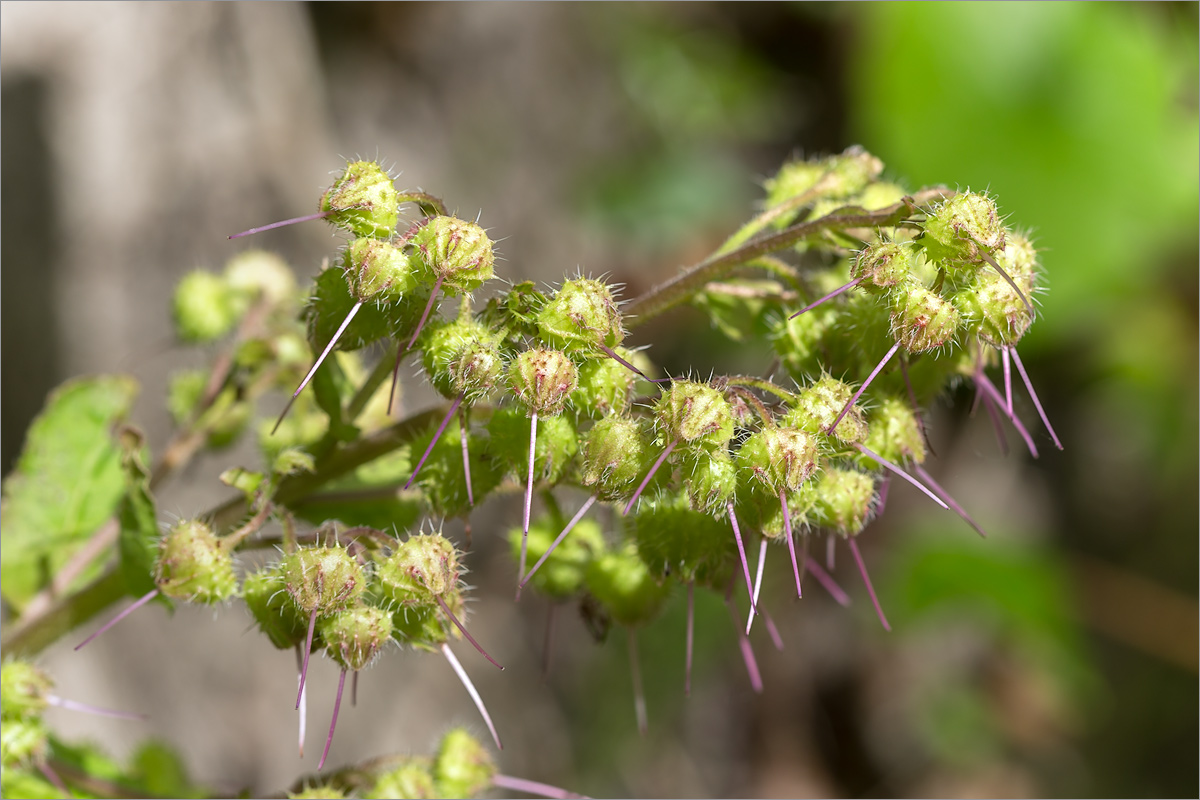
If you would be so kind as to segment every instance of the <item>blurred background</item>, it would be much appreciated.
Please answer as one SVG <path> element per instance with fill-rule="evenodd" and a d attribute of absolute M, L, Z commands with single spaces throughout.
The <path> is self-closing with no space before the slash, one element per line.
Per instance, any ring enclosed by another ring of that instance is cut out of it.
<path fill-rule="evenodd" d="M 497 237 L 503 277 L 551 282 L 577 270 L 626 282 L 630 297 L 706 254 L 754 210 L 763 180 L 787 158 L 866 146 L 909 188 L 938 183 L 993 191 L 1012 225 L 1035 233 L 1049 290 L 1021 353 L 1066 449 L 1058 453 L 1040 432 L 1041 460 L 1000 452 L 985 417 L 969 417 L 970 394 L 953 394 L 932 411 L 933 473 L 992 534 L 985 542 L 911 493 L 897 491 L 861 541 L 894 633 L 880 630 L 848 558 L 837 569 L 856 601 L 848 612 L 820 595 L 789 601 L 784 558 L 768 569 L 766 594 L 787 645 L 781 653 L 754 631 L 766 692 L 752 693 L 721 598 L 698 602 L 697 664 L 691 699 L 682 697 L 683 598 L 639 637 L 651 724 L 645 740 L 635 730 L 625 636 L 596 646 L 575 614 L 560 613 L 550 677 L 540 680 L 544 601 L 511 602 L 513 564 L 500 536 L 520 515 L 508 498 L 476 516 L 470 578 L 478 587 L 471 627 L 507 670 L 462 653 L 505 739 L 501 770 L 599 796 L 1195 796 L 1198 790 L 1197 269 L 1198 265 L 1197 4 L 984 4 L 28 3 L 0 7 L 3 130 L 2 459 L 7 473 L 48 390 L 71 375 L 127 371 L 144 386 L 134 418 L 158 447 L 171 435 L 164 400 L 168 374 L 214 355 L 173 343 L 168 300 L 178 278 L 255 245 L 279 251 L 307 278 L 340 242 L 315 222 L 230 243 L 230 232 L 308 212 L 347 157 L 379 158 L 399 172 L 399 186 L 433 191 Z M 337 669 L 322 660 L 310 677 L 310 755 L 296 761 L 293 656 L 246 632 L 249 616 L 237 608 L 141 612 L 78 655 L 63 641 L 42 656 L 65 697 L 153 714 L 143 725 L 50 712 L 59 734 L 96 739 L 119 758 L 148 736 L 179 746 L 195 779 L 221 791 L 276 792 L 315 767 L 316 743 L 331 711 Z M 426 752 L 452 723 L 485 730 L 446 664 L 434 656 L 395 652 L 362 677 L 359 707 L 343 711 L 330 759 L 336 765 L 394 752 Z M 732 348 L 686 308 L 636 333 L 666 369 L 763 371 L 769 354 Z M 228 496 L 215 476 L 229 463 L 258 464 L 251 448 L 199 459 L 158 497 L 163 514 L 195 515 Z M 408 380 L 407 409 L 433 403 L 417 379 Z"/>

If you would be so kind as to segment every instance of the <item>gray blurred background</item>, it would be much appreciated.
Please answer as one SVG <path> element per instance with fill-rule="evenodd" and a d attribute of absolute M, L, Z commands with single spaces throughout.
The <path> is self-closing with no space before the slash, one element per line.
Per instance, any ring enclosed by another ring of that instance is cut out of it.
<path fill-rule="evenodd" d="M 502 277 L 553 282 L 579 270 L 626 283 L 629 297 L 706 254 L 755 209 L 760 184 L 785 158 L 865 145 L 908 185 L 990 186 L 1015 225 L 1036 230 L 1049 285 L 1042 319 L 1021 348 L 1067 451 L 1001 458 L 986 419 L 968 418 L 969 394 L 955 394 L 933 411 L 934 473 L 994 535 L 985 543 L 901 490 L 862 541 L 896 633 L 882 633 L 845 558 L 837 574 L 856 600 L 849 613 L 820 595 L 789 602 L 783 560 L 768 570 L 767 593 L 788 646 L 779 653 L 755 630 L 766 693 L 751 693 L 723 603 L 702 598 L 692 698 L 682 698 L 683 598 L 639 637 L 650 706 L 650 735 L 636 736 L 623 632 L 597 647 L 569 608 L 559 614 L 551 677 L 540 681 L 544 601 L 511 602 L 514 567 L 499 537 L 519 512 L 507 498 L 474 516 L 472 628 L 506 672 L 459 648 L 505 739 L 501 770 L 599 796 L 889 796 L 1195 795 L 1197 791 L 1197 65 L 1195 4 L 1001 5 L 58 3 L 4 3 L 0 8 L 3 121 L 3 470 L 10 470 L 29 422 L 52 387 L 69 376 L 125 371 L 143 383 L 134 419 L 160 447 L 172 432 L 163 401 L 169 373 L 214 355 L 175 344 L 167 307 L 177 279 L 253 246 L 277 250 L 306 278 L 340 243 L 317 222 L 230 243 L 229 233 L 309 211 L 347 157 L 379 158 L 400 173 L 399 186 L 434 191 L 497 238 Z M 141 612 L 78 655 L 64 640 L 43 655 L 64 696 L 153 715 L 144 725 L 51 712 L 56 732 L 97 739 L 120 758 L 146 736 L 167 739 L 185 754 L 194 778 L 221 792 L 276 792 L 315 767 L 336 688 L 336 668 L 321 660 L 310 675 L 309 756 L 296 760 L 293 657 L 248 632 L 249 616 L 236 607 Z M 466 695 L 439 656 L 395 652 L 362 676 L 358 708 L 343 708 L 331 763 L 428 750 L 452 723 L 486 733 Z M 636 335 L 667 369 L 764 371 L 769 354 L 731 348 L 684 309 Z M 257 465 L 252 447 L 200 458 L 158 495 L 163 515 L 196 515 L 228 496 L 216 477 L 229 464 Z M 408 380 L 406 409 L 432 404 L 419 379 Z"/>

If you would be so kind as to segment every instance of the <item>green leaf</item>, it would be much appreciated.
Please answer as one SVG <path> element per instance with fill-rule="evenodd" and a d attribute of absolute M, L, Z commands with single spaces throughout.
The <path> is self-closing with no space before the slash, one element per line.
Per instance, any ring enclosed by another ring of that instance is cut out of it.
<path fill-rule="evenodd" d="M 127 416 L 139 386 L 128 376 L 104 376 L 69 381 L 55 390 L 29 430 L 23 452 L 13 473 L 4 481 L 0 517 L 4 556 L 0 571 L 0 594 L 16 608 L 21 608 L 69 560 L 76 550 L 115 510 L 124 489 L 119 452 L 111 436 L 112 427 Z"/>
<path fill-rule="evenodd" d="M 186 768 L 180 756 L 165 743 L 154 741 L 150 741 L 141 745 L 131 758 L 128 771 L 130 777 L 136 780 L 144 790 L 147 796 L 156 797 L 202 797 L 205 793 L 190 782 Z"/>
<path fill-rule="evenodd" d="M 128 427 L 121 430 L 122 466 L 126 483 L 126 492 L 117 511 L 120 527 L 118 547 L 121 558 L 121 571 L 131 595 L 139 597 L 155 589 L 154 566 L 157 554 L 159 535 L 155 505 L 148 489 L 149 476 L 143 462 L 145 447 L 144 436 L 140 431 Z"/>

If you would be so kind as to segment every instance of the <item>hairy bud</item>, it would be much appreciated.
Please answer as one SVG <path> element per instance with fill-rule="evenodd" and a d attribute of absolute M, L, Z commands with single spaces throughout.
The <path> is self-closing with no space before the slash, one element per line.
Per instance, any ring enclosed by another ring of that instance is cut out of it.
<path fill-rule="evenodd" d="M 390 177 L 376 162 L 356 161 L 348 164 L 345 170 L 321 198 L 319 210 L 326 213 L 326 220 L 361 237 L 387 238 L 394 234 L 398 219 L 398 193 Z"/>
<path fill-rule="evenodd" d="M 158 558 L 155 565 L 155 581 L 160 591 L 168 597 L 192 602 L 208 604 L 223 602 L 238 589 L 231 554 L 225 549 L 206 524 L 197 520 L 182 521 L 171 528 L 160 540 Z"/>
<path fill-rule="evenodd" d="M 624 339 L 621 317 L 609 288 L 601 281 L 589 279 L 577 279 L 564 282 L 561 288 L 543 307 L 537 317 L 539 335 L 548 345 L 568 351 L 595 352 L 603 347 L 614 348 Z"/>
<path fill-rule="evenodd" d="M 297 606 L 306 613 L 329 614 L 354 604 L 361 595 L 365 587 L 365 578 L 361 568 L 345 549 L 337 547 L 317 547 L 302 549 L 281 559 L 280 570 L 287 592 Z"/>
<path fill-rule="evenodd" d="M 733 434 L 732 410 L 729 403 L 720 392 L 707 385 L 690 381 L 675 381 L 661 396 L 655 407 L 655 414 L 662 436 L 668 443 L 679 440 L 682 445 L 705 449 L 721 448 L 728 444 Z"/>
<path fill-rule="evenodd" d="M 492 243 L 483 228 L 476 224 L 448 216 L 436 216 L 425 222 L 408 241 L 419 251 L 423 265 L 430 271 L 427 282 L 441 281 L 443 290 L 453 295 L 471 292 L 493 277 L 494 261 Z"/>
<path fill-rule="evenodd" d="M 1006 233 L 993 200 L 983 194 L 968 192 L 951 197 L 938 206 L 929 216 L 924 228 L 924 235 L 920 240 L 931 259 L 949 266 L 964 266 L 976 264 L 981 261 L 980 245 L 991 251 L 1005 250 Z"/>
<path fill-rule="evenodd" d="M 392 635 L 392 618 L 382 609 L 369 606 L 355 606 L 335 613 L 322 619 L 317 629 L 326 647 L 326 652 L 343 668 L 352 671 L 362 670 L 371 663 Z"/>
<path fill-rule="evenodd" d="M 530 412 L 537 413 L 541 417 L 552 417 L 562 412 L 570 395 L 577 387 L 578 371 L 575 365 L 563 352 L 556 350 L 527 350 L 518 355 L 510 364 L 508 370 L 508 384 L 519 400 Z"/>

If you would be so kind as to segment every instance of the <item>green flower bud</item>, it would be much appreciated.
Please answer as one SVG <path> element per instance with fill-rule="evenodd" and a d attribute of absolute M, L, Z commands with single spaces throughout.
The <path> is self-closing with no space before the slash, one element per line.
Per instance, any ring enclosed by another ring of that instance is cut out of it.
<path fill-rule="evenodd" d="M 224 275 L 226 283 L 243 304 L 247 305 L 260 295 L 274 306 L 294 302 L 297 292 L 295 276 L 292 270 L 279 255 L 261 250 L 253 249 L 235 255 L 225 264 Z"/>
<path fill-rule="evenodd" d="M 284 557 L 278 564 L 287 592 L 297 606 L 308 615 L 315 611 L 323 616 L 353 605 L 361 595 L 365 587 L 365 577 L 361 568 L 355 560 L 345 549 L 338 547 L 305 548 Z"/>
<path fill-rule="evenodd" d="M 453 544 L 441 534 L 422 534 L 409 537 L 395 548 L 391 556 L 380 563 L 376 571 L 376 576 L 384 597 L 392 603 L 408 607 L 436 605 L 436 597 L 451 595 L 457 591 L 460 571 L 458 556 Z"/>
<path fill-rule="evenodd" d="M 662 578 L 674 575 L 684 582 L 694 582 L 718 591 L 723 591 L 739 562 L 735 541 L 730 532 L 727 515 L 719 518 L 692 509 L 688 498 L 681 494 L 672 495 L 660 494 L 648 502 L 640 503 L 633 521 L 638 554 L 651 573 Z"/>
<path fill-rule="evenodd" d="M 491 338 L 487 329 L 469 317 L 463 317 L 454 322 L 439 326 L 429 332 L 423 353 L 423 364 L 432 384 L 445 397 L 456 397 L 462 392 L 468 401 L 477 401 L 486 398 L 498 383 L 504 372 L 503 356 Z"/>
<path fill-rule="evenodd" d="M 363 796 L 369 800 L 424 800 L 440 797 L 434 782 L 431 759 L 423 757 L 412 757 L 407 759 L 399 766 L 377 775 L 374 786 Z"/>
<path fill-rule="evenodd" d="M 598 421 L 586 435 L 584 443 L 583 460 L 581 479 L 584 486 L 593 487 L 601 500 L 612 500 L 625 496 L 634 488 L 642 472 L 646 448 L 645 438 L 637 423 L 629 418 L 612 416 Z"/>
<path fill-rule="evenodd" d="M 925 443 L 916 415 L 906 400 L 891 396 L 882 398 L 869 413 L 870 432 L 865 443 L 867 448 L 896 464 L 900 464 L 910 458 L 918 463 L 923 462 L 926 454 Z M 858 455 L 855 461 L 865 468 L 877 471 L 881 466 L 866 456 Z"/>
<path fill-rule="evenodd" d="M 182 427 L 191 419 L 202 396 L 207 383 L 207 376 L 203 370 L 185 370 L 171 374 L 169 381 L 167 406 L 176 427 Z"/>
<path fill-rule="evenodd" d="M 577 387 L 578 372 L 573 362 L 559 350 L 527 350 L 518 355 L 510 364 L 508 370 L 508 381 L 511 389 L 530 412 L 536 413 L 542 418 L 555 416 L 563 411 L 568 398 Z"/>
<path fill-rule="evenodd" d="M 277 649 L 289 649 L 304 641 L 306 636 L 307 620 L 302 617 L 287 591 L 283 576 L 277 568 L 269 568 L 247 575 L 243 581 L 242 597 L 257 624 Z"/>
<path fill-rule="evenodd" d="M 343 273 L 349 285 L 351 295 L 358 301 L 376 300 L 381 301 L 398 298 L 412 291 L 417 285 L 416 277 L 408 257 L 403 249 L 383 240 L 362 236 L 352 241 L 345 252 L 342 262 Z"/>
<path fill-rule="evenodd" d="M 537 317 L 539 335 L 548 345 L 568 351 L 595 352 L 603 347 L 614 348 L 624 339 L 621 316 L 608 287 L 600 281 L 588 279 L 577 279 L 564 282 L 561 288 L 543 307 Z"/>
<path fill-rule="evenodd" d="M 906 194 L 905 190 L 897 184 L 882 181 L 870 183 L 853 200 L 853 204 L 869 211 L 882 209 L 899 203 Z"/>
<path fill-rule="evenodd" d="M 744 442 L 737 452 L 738 467 L 777 498 L 780 491 L 794 492 L 815 473 L 819 464 L 817 437 L 813 434 L 797 428 L 783 427 L 771 427 L 755 433 Z"/>
<path fill-rule="evenodd" d="M 335 613 L 321 620 L 317 628 L 328 654 L 344 669 L 352 671 L 362 670 L 370 664 L 390 638 L 392 633 L 392 620 L 386 611 L 370 606 L 356 606 Z"/>
<path fill-rule="evenodd" d="M 851 278 L 860 279 L 864 289 L 875 290 L 887 289 L 904 283 L 916 270 L 918 260 L 922 255 L 919 247 L 910 242 L 877 241 L 868 245 L 854 257 L 851 268 Z"/>
<path fill-rule="evenodd" d="M 532 585 L 541 593 L 553 600 L 565 600 L 577 594 L 583 587 L 587 565 L 606 550 L 600 523 L 585 516 L 571 530 L 531 579 Z M 531 565 L 540 560 L 565 526 L 565 522 L 560 515 L 551 514 L 531 522 L 527 542 L 527 557 Z M 513 558 L 519 558 L 523 534 L 520 526 L 510 529 L 508 538 Z"/>
<path fill-rule="evenodd" d="M 992 252 L 1005 250 L 1006 234 L 994 201 L 982 194 L 966 192 L 947 199 L 930 213 L 920 242 L 932 260 L 951 266 L 962 266 L 976 264 L 981 261 L 979 247 L 983 246 Z"/>
<path fill-rule="evenodd" d="M 0 762 L 5 770 L 19 768 L 43 761 L 49 748 L 48 738 L 50 733 L 39 717 L 26 719 L 3 719 L 0 723 Z"/>
<path fill-rule="evenodd" d="M 619 550 L 607 552 L 589 564 L 585 579 L 587 589 L 605 608 L 617 623 L 629 626 L 641 625 L 651 621 L 660 609 L 669 592 L 667 587 L 658 583 L 638 555 L 634 544 L 630 542 Z"/>
<path fill-rule="evenodd" d="M 855 536 L 863 529 L 874 511 L 875 483 L 873 477 L 860 472 L 837 468 L 830 468 L 823 471 L 816 482 L 816 500 L 812 513 L 814 524 L 834 530 L 843 537 Z"/>
<path fill-rule="evenodd" d="M 793 408 L 783 419 L 783 425 L 799 428 L 813 434 L 824 434 L 834 422 L 854 393 L 850 386 L 829 376 L 825 376 L 796 396 Z M 856 403 L 846 414 L 839 423 L 833 434 L 837 439 L 845 443 L 863 442 L 869 432 L 862 413 Z"/>
<path fill-rule="evenodd" d="M 302 316 L 308 324 L 308 338 L 314 352 L 322 352 L 358 300 L 353 297 L 341 270 L 326 269 L 317 276 L 313 290 Z M 338 350 L 354 351 L 393 334 L 387 313 L 376 303 L 368 303 L 363 305 L 339 338 L 336 346 Z M 306 353 L 301 362 L 307 362 L 309 357 Z"/>
<path fill-rule="evenodd" d="M 685 459 L 683 471 L 686 480 L 687 494 L 692 509 L 700 513 L 710 515 L 722 520 L 726 519 L 728 501 L 734 497 L 737 487 L 737 469 L 731 456 L 725 450 L 717 450 L 711 453 L 703 453 L 696 457 Z"/>
<path fill-rule="evenodd" d="M 774 178 L 766 182 L 768 208 L 809 192 L 818 197 L 845 198 L 860 192 L 882 172 L 882 162 L 859 146 L 853 146 L 840 154 L 816 160 L 796 161 L 785 164 Z"/>
<path fill-rule="evenodd" d="M 949 344 L 953 339 L 961 323 L 961 316 L 955 306 L 936 293 L 922 286 L 910 285 L 893 293 L 891 299 L 892 309 L 890 319 L 892 336 L 909 353 L 923 353 Z"/>
<path fill-rule="evenodd" d="M 974 274 L 970 287 L 955 296 L 954 301 L 982 340 L 996 347 L 1014 346 L 1029 328 L 1032 318 L 1022 296 L 995 269 L 982 269 Z M 1036 287 L 1036 252 L 1026 237 L 1014 234 L 1009 237 L 1005 251 L 997 255 L 997 261 L 1028 299 Z"/>
<path fill-rule="evenodd" d="M 211 604 L 224 601 L 237 591 L 237 582 L 233 567 L 232 557 L 206 524 L 197 520 L 188 520 L 176 524 L 160 539 L 158 556 L 155 566 L 155 581 L 160 592 L 167 597 L 196 603 Z"/>
<path fill-rule="evenodd" d="M 43 671 L 24 661 L 6 661 L 0 668 L 0 716 L 5 720 L 38 717 L 48 704 L 46 696 L 54 687 L 52 679 Z"/>
<path fill-rule="evenodd" d="M 475 797 L 490 787 L 497 770 L 490 754 L 481 743 L 462 728 L 453 728 L 443 738 L 434 765 L 434 778 L 441 796 L 465 798 Z"/>
<path fill-rule="evenodd" d="M 535 479 L 543 479 L 555 484 L 562 479 L 577 452 L 579 439 L 574 425 L 567 416 L 539 418 L 534 453 L 534 469 Z M 510 407 L 495 410 L 487 426 L 491 438 L 490 451 L 506 463 L 510 471 L 524 478 L 528 468 L 531 419 L 516 409 Z"/>
<path fill-rule="evenodd" d="M 582 415 L 597 418 L 624 412 L 628 406 L 635 379 L 634 373 L 614 359 L 604 358 L 585 360 L 578 368 L 578 386 L 571 398 L 573 407 Z M 621 348 L 618 353 L 628 361 L 633 354 Z"/>
<path fill-rule="evenodd" d="M 409 241 L 419 251 L 424 265 L 431 274 L 428 282 L 432 283 L 440 279 L 443 290 L 448 294 L 455 295 L 471 292 L 493 277 L 494 259 L 491 241 L 481 226 L 454 217 L 436 216 L 425 222 L 413 235 Z"/>
<path fill-rule="evenodd" d="M 707 385 L 690 381 L 675 381 L 661 396 L 655 407 L 655 415 L 662 436 L 668 443 L 678 440 L 685 446 L 691 446 L 703 449 L 718 449 L 726 446 L 733 436 L 732 410 L 729 403 L 721 393 Z"/>
<path fill-rule="evenodd" d="M 335 225 L 349 231 L 357 236 L 387 238 L 393 235 L 398 221 L 398 193 L 390 177 L 376 162 L 356 161 L 348 164 L 345 170 L 321 198 L 319 210 L 327 213 L 326 219 Z"/>
<path fill-rule="evenodd" d="M 184 342 L 199 344 L 215 341 L 229 332 L 237 322 L 238 314 L 234 296 L 227 282 L 218 276 L 198 269 L 190 273 L 181 280 L 176 289 L 173 301 L 173 313 L 177 336 Z"/>

